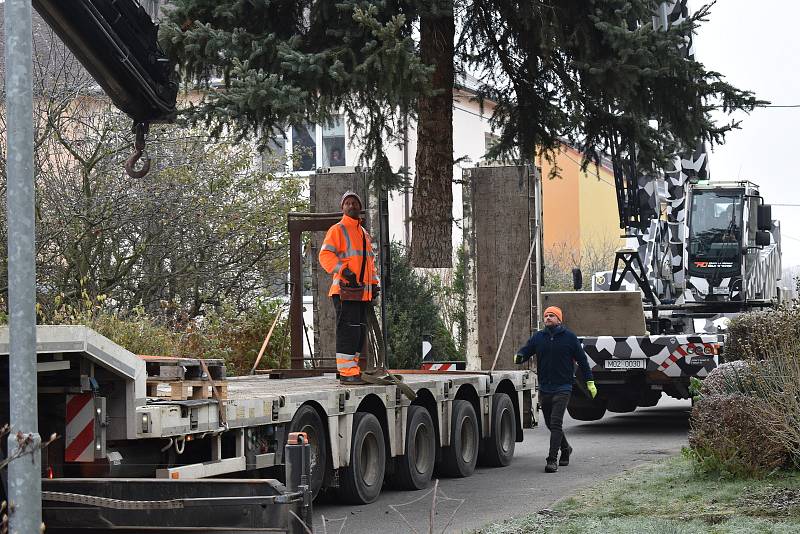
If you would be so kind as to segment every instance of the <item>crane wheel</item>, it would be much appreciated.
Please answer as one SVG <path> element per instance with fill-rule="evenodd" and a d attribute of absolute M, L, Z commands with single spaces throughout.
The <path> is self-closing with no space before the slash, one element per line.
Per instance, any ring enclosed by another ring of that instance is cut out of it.
<path fill-rule="evenodd" d="M 605 414 L 607 405 L 605 399 L 601 398 L 590 399 L 578 391 L 573 391 L 568 404 L 567 409 L 570 416 L 574 419 L 582 421 L 593 421 L 601 419 Z"/>

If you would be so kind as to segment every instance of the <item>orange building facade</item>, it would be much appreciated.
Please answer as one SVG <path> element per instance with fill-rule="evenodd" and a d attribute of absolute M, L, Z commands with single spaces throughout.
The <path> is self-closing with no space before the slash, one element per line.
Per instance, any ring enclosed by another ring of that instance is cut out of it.
<path fill-rule="evenodd" d="M 585 171 L 581 170 L 582 153 L 565 144 L 554 156 L 554 163 L 549 162 L 543 157 L 538 158 L 542 176 L 544 250 L 546 254 L 554 254 L 577 265 L 587 256 L 597 257 L 613 255 L 613 251 L 624 243 L 619 226 L 618 212 L 613 172 L 609 164 L 589 165 Z M 551 179 L 551 171 L 557 167 L 557 176 Z"/>

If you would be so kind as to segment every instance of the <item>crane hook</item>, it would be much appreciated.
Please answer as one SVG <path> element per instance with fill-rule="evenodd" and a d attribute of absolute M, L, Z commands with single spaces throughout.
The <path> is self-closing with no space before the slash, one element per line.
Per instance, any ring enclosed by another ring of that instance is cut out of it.
<path fill-rule="evenodd" d="M 125 169 L 128 175 L 133 178 L 141 178 L 148 174 L 152 160 L 148 157 L 144 161 L 141 169 L 137 170 L 134 167 L 142 156 L 145 146 L 145 135 L 149 129 L 149 124 L 145 123 L 135 123 L 133 129 L 135 136 L 134 151 L 125 162 Z"/>

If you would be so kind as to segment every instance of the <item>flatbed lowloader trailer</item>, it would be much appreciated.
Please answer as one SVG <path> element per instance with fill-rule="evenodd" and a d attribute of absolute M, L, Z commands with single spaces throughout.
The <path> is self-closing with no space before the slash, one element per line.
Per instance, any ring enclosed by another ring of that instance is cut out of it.
<path fill-rule="evenodd" d="M 175 482 L 212 477 L 239 478 L 284 477 L 285 445 L 290 432 L 306 432 L 310 448 L 310 493 L 313 498 L 322 488 L 335 488 L 343 502 L 366 503 L 376 499 L 385 481 L 397 487 L 413 489 L 427 486 L 435 465 L 443 476 L 470 476 L 479 458 L 485 465 L 506 466 L 513 456 L 515 442 L 522 441 L 523 428 L 535 425 L 536 377 L 531 371 L 457 372 L 396 371 L 417 396 L 412 402 L 396 385 L 341 386 L 334 375 L 276 380 L 263 375 L 236 377 L 214 377 L 219 386 L 209 398 L 182 399 L 158 397 L 148 362 L 84 326 L 38 326 L 37 333 L 39 432 L 43 437 L 55 433 L 62 437 L 43 451 L 42 465 L 44 478 L 153 479 Z M 0 385 L 8 386 L 8 328 L 1 328 L 0 341 Z M 159 367 L 159 375 L 173 375 L 181 365 Z M 8 417 L 7 399 L 3 398 L 0 417 Z M 116 498 L 126 494 L 125 488 L 112 491 Z"/>

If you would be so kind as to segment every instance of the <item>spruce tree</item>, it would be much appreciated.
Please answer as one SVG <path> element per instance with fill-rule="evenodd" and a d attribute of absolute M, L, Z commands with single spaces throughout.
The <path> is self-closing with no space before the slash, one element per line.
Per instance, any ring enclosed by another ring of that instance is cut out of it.
<path fill-rule="evenodd" d="M 565 139 L 596 161 L 611 146 L 635 146 L 641 173 L 670 167 L 673 155 L 695 147 L 698 141 L 718 144 L 737 122 L 718 124 L 711 118 L 714 111 L 752 110 L 759 102 L 751 92 L 738 89 L 698 61 L 685 58 L 682 49 L 709 14 L 708 5 L 665 32 L 654 27 L 652 20 L 658 0 L 385 0 L 374 2 L 355 0 L 175 0 L 161 33 L 164 45 L 190 78 L 223 77 L 225 89 L 213 92 L 189 114 L 193 120 L 206 122 L 213 134 L 228 130 L 269 136 L 289 124 L 310 121 L 323 123 L 343 107 L 365 150 L 365 157 L 389 174 L 383 146 L 398 133 L 403 110 L 418 114 L 418 146 L 412 258 L 417 266 L 451 266 L 450 214 L 452 205 L 452 134 L 452 108 L 453 72 L 463 65 L 482 80 L 479 98 L 497 104 L 490 121 L 502 131 L 489 156 L 505 155 L 522 163 L 531 162 L 537 150 L 549 155 Z M 419 23 L 419 47 L 412 41 L 413 27 Z"/>
<path fill-rule="evenodd" d="M 523 161 L 530 160 L 536 150 L 550 151 L 566 139 L 594 159 L 622 137 L 626 146 L 636 146 L 639 170 L 660 170 L 671 165 L 672 155 L 695 147 L 697 142 L 719 143 L 738 123 L 715 124 L 710 115 L 714 111 L 751 110 L 760 103 L 750 91 L 741 90 L 724 81 L 723 76 L 693 59 L 686 59 L 683 48 L 708 17 L 710 6 L 704 7 L 667 31 L 654 27 L 653 16 L 660 0 L 587 0 L 530 2 L 510 0 L 476 0 L 469 5 L 464 22 L 464 61 L 484 75 L 481 96 L 498 103 L 492 121 L 502 129 L 501 141 L 493 147 L 494 154 L 515 154 Z"/>
<path fill-rule="evenodd" d="M 417 151 L 416 150 L 412 213 L 412 224 L 411 263 L 416 267 L 451 267 L 452 231 L 453 131 L 453 109 L 455 17 L 453 0 L 431 0 L 420 4 L 420 58 L 427 65 L 432 66 L 431 85 L 432 93 L 418 97 Z"/>
<path fill-rule="evenodd" d="M 242 135 L 258 135 L 263 143 L 280 133 L 288 125 L 310 122 L 325 124 L 343 108 L 365 150 L 365 157 L 372 160 L 382 152 L 384 141 L 399 132 L 400 110 L 412 108 L 413 100 L 426 91 L 430 69 L 421 62 L 415 51 L 410 22 L 417 16 L 408 6 L 392 0 L 373 2 L 357 0 L 173 0 L 167 10 L 160 34 L 162 45 L 177 62 L 185 80 L 208 84 L 213 79 L 221 79 L 225 87 L 207 92 L 203 101 L 187 110 L 187 118 L 194 123 L 204 123 L 212 134 L 232 131 Z"/>

